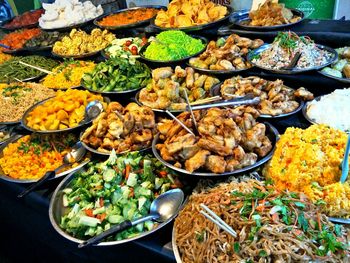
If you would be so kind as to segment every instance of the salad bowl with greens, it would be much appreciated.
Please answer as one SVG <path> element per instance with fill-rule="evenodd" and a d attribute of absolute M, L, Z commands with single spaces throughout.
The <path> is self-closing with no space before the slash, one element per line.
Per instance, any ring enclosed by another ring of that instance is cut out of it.
<path fill-rule="evenodd" d="M 176 173 L 165 166 L 152 156 L 135 152 L 119 156 L 113 151 L 109 158 L 102 162 L 90 162 L 85 168 L 73 173 L 60 183 L 53 195 L 50 204 L 49 213 L 50 221 L 58 233 L 73 242 L 80 243 L 105 231 L 111 227 L 126 220 L 132 220 L 148 214 L 152 201 L 159 195 L 170 189 L 183 187 Z M 159 229 L 171 221 L 173 217 L 160 224 L 150 221 L 140 224 L 109 237 L 98 245 L 102 246 L 121 244 L 150 234 Z"/>

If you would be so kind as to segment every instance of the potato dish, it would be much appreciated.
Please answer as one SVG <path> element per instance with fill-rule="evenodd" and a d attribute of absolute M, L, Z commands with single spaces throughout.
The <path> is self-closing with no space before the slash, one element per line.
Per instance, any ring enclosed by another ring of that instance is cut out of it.
<path fill-rule="evenodd" d="M 90 101 L 97 100 L 103 101 L 102 96 L 93 94 L 87 91 L 69 89 L 65 91 L 58 91 L 56 97 L 53 98 L 34 108 L 28 115 L 26 119 L 27 123 L 27 126 L 35 130 L 45 131 L 54 130 L 61 130 L 76 127 L 83 119 L 85 115 L 85 108 Z"/>
<path fill-rule="evenodd" d="M 152 71 L 152 83 L 140 91 L 139 100 L 142 104 L 153 109 L 160 109 L 183 110 L 186 108 L 185 91 L 186 90 L 190 102 L 197 102 L 208 97 L 211 87 L 219 82 L 218 79 L 207 75 L 203 75 L 194 72 L 193 68 L 188 67 L 183 69 L 179 66 L 177 66 L 174 71 L 171 67 L 158 68 Z"/>
<path fill-rule="evenodd" d="M 93 52 L 97 52 L 105 48 L 115 39 L 115 35 L 106 31 L 108 30 L 93 29 L 90 34 L 80 30 L 73 29 L 68 36 L 63 37 L 61 41 L 56 42 L 53 47 L 53 53 L 64 56 L 71 56 L 88 54 Z"/>
<path fill-rule="evenodd" d="M 209 0 L 200 0 L 196 1 L 188 0 L 174 0 L 170 2 L 167 10 L 160 10 L 157 15 L 155 21 L 155 25 L 161 27 L 176 28 L 187 27 L 205 24 L 216 21 L 223 18 L 227 15 L 227 7 L 216 4 Z"/>
<path fill-rule="evenodd" d="M 205 51 L 199 57 L 191 58 L 189 61 L 190 65 L 199 68 L 203 69 L 218 70 L 241 70 L 250 68 L 253 66 L 247 61 L 246 57 L 249 51 L 258 48 L 265 43 L 260 39 L 251 40 L 251 39 L 232 34 L 227 39 L 221 38 L 216 41 L 210 41 Z"/>
<path fill-rule="evenodd" d="M 152 109 L 145 106 L 140 106 L 135 103 L 129 103 L 125 108 L 117 102 L 111 102 L 107 107 L 106 112 L 101 113 L 93 122 L 93 125 L 84 132 L 81 138 L 82 141 L 91 147 L 102 153 L 110 153 L 114 148 L 117 154 L 118 153 L 129 151 L 135 151 L 150 147 L 153 137 L 155 126 L 155 117 Z"/>

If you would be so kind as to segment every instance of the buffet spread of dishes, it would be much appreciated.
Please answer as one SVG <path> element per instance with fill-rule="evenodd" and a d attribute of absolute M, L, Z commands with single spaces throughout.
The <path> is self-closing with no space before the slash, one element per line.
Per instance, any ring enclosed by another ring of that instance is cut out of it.
<path fill-rule="evenodd" d="M 55 171 L 55 178 L 69 174 L 57 187 L 50 204 L 50 220 L 56 231 L 66 238 L 81 245 L 91 238 L 109 232 L 100 245 L 115 245 L 131 241 L 153 233 L 175 218 L 172 243 L 177 262 L 346 262 L 350 260 L 349 233 L 347 228 L 332 222 L 350 218 L 350 183 L 343 177 L 348 175 L 346 147 L 349 141 L 350 124 L 348 116 L 350 101 L 350 89 L 340 89 L 316 98 L 307 87 L 286 85 L 283 75 L 311 71 L 345 82 L 350 79 L 350 47 L 333 48 L 316 44 L 311 38 L 288 31 L 278 32 L 272 43 L 233 34 L 224 37 L 206 39 L 201 30 L 226 23 L 233 9 L 207 0 L 172 0 L 168 7 L 146 6 L 120 10 L 106 15 L 100 6 L 95 6 L 89 1 L 57 0 L 51 4 L 43 4 L 43 9 L 26 13 L 4 24 L 2 28 L 10 31 L 1 39 L 0 73 L 0 179 L 18 183 L 35 183 L 50 171 Z M 268 29 L 272 27 L 287 27 L 303 21 L 303 12 L 288 9 L 282 4 L 268 0 L 240 22 L 240 27 Z M 170 216 L 156 220 L 137 221 L 149 214 L 157 198 L 172 193 L 173 189 L 181 189 L 189 199 Z M 271 123 L 295 114 L 303 115 L 308 128 L 288 127 L 281 135 Z M 113 32 L 147 24 L 159 30 L 158 34 L 117 37 Z M 283 74 L 276 77 L 250 74 L 252 68 Z M 73 158 L 73 152 L 85 148 L 83 158 Z M 196 179 L 196 185 L 188 183 L 188 177 Z M 99 28 L 83 29 L 89 23 Z M 22 50 L 34 53 L 22 56 Z M 40 55 L 34 54 L 37 50 L 46 51 Z M 121 231 L 113 232 L 120 225 Z"/>

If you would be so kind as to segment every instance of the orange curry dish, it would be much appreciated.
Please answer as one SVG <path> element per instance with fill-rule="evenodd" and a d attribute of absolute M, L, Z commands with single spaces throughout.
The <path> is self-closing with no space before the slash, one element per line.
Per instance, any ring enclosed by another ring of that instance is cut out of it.
<path fill-rule="evenodd" d="M 154 8 L 142 8 L 134 10 L 129 10 L 124 12 L 108 15 L 110 16 L 105 17 L 97 23 L 101 26 L 119 26 L 126 25 L 134 23 L 141 21 L 147 20 L 156 16 L 159 10 Z"/>

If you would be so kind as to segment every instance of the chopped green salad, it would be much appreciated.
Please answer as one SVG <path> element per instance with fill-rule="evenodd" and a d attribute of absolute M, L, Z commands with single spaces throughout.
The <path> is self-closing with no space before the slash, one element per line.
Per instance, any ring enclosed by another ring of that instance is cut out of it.
<path fill-rule="evenodd" d="M 148 214 L 151 203 L 157 196 L 172 188 L 177 188 L 182 186 L 175 173 L 167 168 L 156 159 L 150 155 L 143 155 L 137 152 L 126 154 L 128 155 L 116 156 L 114 150 L 106 162 L 90 162 L 85 170 L 76 173 L 74 178 L 67 188 L 63 189 L 63 205 L 66 209 L 66 213 L 61 219 L 60 226 L 66 231 L 73 236 L 80 239 L 87 239 L 99 234 L 114 225 L 122 222 L 126 220 L 132 220 Z M 109 240 L 121 240 L 130 238 L 151 230 L 156 227 L 156 223 L 148 221 L 128 229 L 106 239 Z"/>
<path fill-rule="evenodd" d="M 203 43 L 201 39 L 196 39 L 192 37 L 181 31 L 173 30 L 168 31 L 164 31 L 157 35 L 147 48 L 144 54 L 145 57 L 152 60 L 165 61 L 178 60 L 195 54 L 199 52 L 205 48 L 205 44 Z"/>

